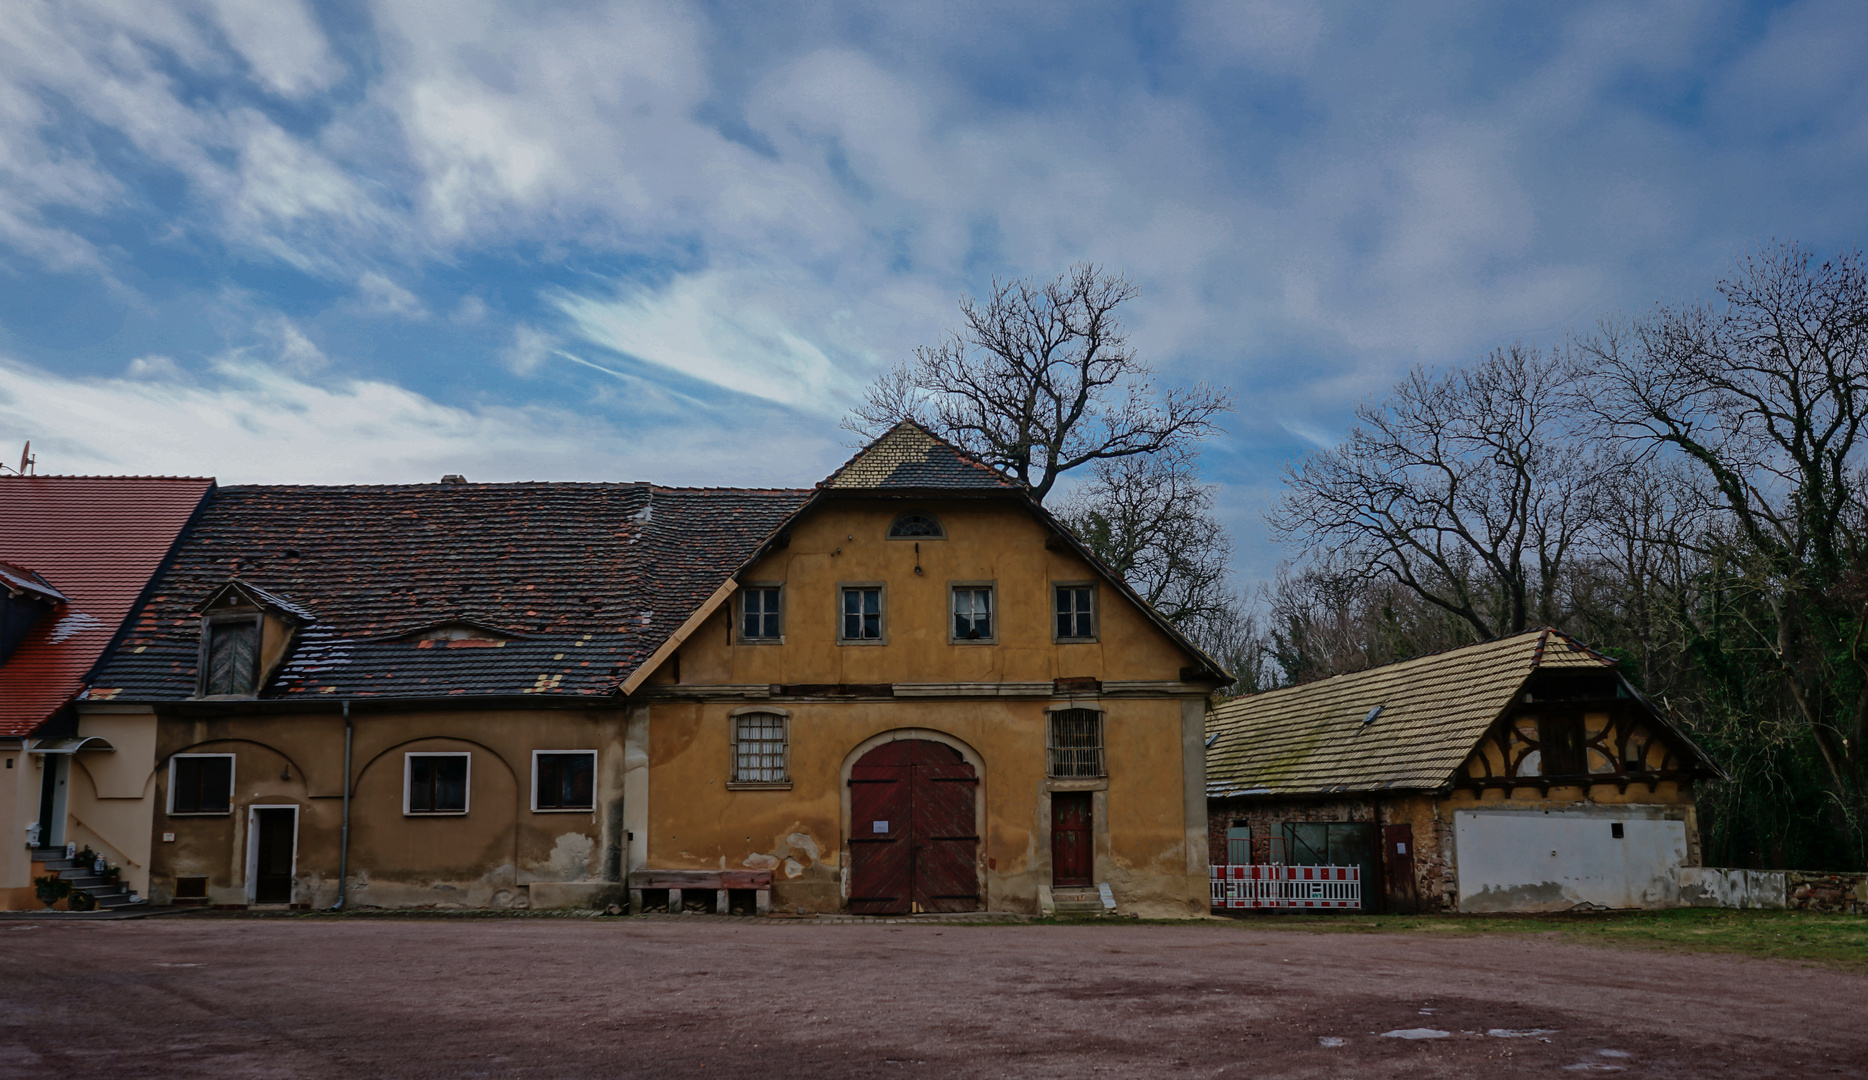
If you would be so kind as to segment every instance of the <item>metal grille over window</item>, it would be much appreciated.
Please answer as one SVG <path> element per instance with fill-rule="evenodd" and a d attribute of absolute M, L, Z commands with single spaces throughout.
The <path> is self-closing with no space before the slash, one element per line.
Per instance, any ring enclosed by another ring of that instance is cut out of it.
<path fill-rule="evenodd" d="M 780 620 L 779 611 L 780 589 L 776 587 L 757 587 L 743 590 L 743 613 L 742 636 L 747 639 L 776 639 L 780 637 Z"/>
<path fill-rule="evenodd" d="M 244 620 L 237 622 L 210 623 L 207 669 L 204 691 L 205 695 L 237 695 L 254 693 L 260 628 L 255 621 Z"/>
<path fill-rule="evenodd" d="M 1095 634 L 1092 613 L 1092 589 L 1084 586 L 1061 586 L 1055 589 L 1056 603 L 1057 637 L 1062 638 L 1093 638 Z"/>
<path fill-rule="evenodd" d="M 937 520 L 925 514 L 907 514 L 897 519 L 891 527 L 889 534 L 890 538 L 944 538 L 943 529 Z"/>
<path fill-rule="evenodd" d="M 1105 775 L 1103 748 L 1103 717 L 1101 712 L 1087 709 L 1071 709 L 1051 713 L 1049 729 L 1049 776 L 1064 778 L 1100 777 Z"/>
<path fill-rule="evenodd" d="M 411 754 L 408 758 L 408 813 L 460 813 L 466 811 L 468 757 L 464 754 L 429 755 Z"/>
<path fill-rule="evenodd" d="M 953 589 L 954 627 L 954 638 L 964 640 L 990 639 L 992 635 L 992 588 L 964 587 Z"/>
<path fill-rule="evenodd" d="M 736 717 L 735 764 L 734 781 L 742 783 L 782 783 L 788 779 L 786 718 L 775 714 L 756 713 Z"/>
<path fill-rule="evenodd" d="M 843 638 L 851 640 L 875 640 L 881 638 L 880 588 L 850 588 L 843 591 Z"/>

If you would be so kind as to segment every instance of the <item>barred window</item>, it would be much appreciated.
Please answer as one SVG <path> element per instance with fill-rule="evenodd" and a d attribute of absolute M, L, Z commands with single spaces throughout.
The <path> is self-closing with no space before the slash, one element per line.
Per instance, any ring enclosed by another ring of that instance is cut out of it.
<path fill-rule="evenodd" d="M 887 536 L 892 539 L 944 539 L 944 530 L 936 519 L 926 514 L 910 513 L 902 516 L 893 523 Z"/>
<path fill-rule="evenodd" d="M 737 783 L 782 783 L 788 780 L 788 746 L 787 719 L 783 716 L 766 713 L 753 713 L 735 717 L 735 763 L 733 781 Z"/>
<path fill-rule="evenodd" d="M 780 586 L 752 587 L 742 590 L 742 638 L 748 640 L 776 640 L 781 637 L 780 606 Z"/>
<path fill-rule="evenodd" d="M 1057 585 L 1055 591 L 1056 637 L 1060 640 L 1093 640 L 1096 636 L 1093 612 L 1093 588 L 1088 585 Z"/>
<path fill-rule="evenodd" d="M 1062 778 L 1092 778 L 1105 776 L 1103 748 L 1103 716 L 1100 711 L 1085 709 L 1069 709 L 1050 713 L 1048 753 L 1050 776 Z"/>

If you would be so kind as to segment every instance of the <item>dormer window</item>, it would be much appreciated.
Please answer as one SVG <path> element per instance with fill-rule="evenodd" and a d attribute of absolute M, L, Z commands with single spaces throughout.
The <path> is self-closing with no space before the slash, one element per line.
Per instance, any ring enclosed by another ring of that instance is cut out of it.
<path fill-rule="evenodd" d="M 897 518 L 889 528 L 888 539 L 923 540 L 921 539 L 945 539 L 944 528 L 937 519 L 930 515 L 922 513 L 908 513 Z"/>
<path fill-rule="evenodd" d="M 202 696 L 250 696 L 257 692 L 259 648 L 262 633 L 261 614 L 253 612 L 225 615 L 209 619 L 204 629 L 205 660 L 201 691 Z"/>
<path fill-rule="evenodd" d="M 309 613 L 286 600 L 240 581 L 232 581 L 219 588 L 195 609 L 201 618 L 202 633 L 198 663 L 198 697 L 255 697 L 289 655 L 301 625 L 312 620 Z"/>

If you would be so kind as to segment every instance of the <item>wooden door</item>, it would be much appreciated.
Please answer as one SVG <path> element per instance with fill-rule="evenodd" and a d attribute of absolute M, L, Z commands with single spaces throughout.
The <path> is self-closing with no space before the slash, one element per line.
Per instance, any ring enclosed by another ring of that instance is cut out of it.
<path fill-rule="evenodd" d="M 1054 888 L 1075 888 L 1088 887 L 1094 882 L 1092 796 L 1088 791 L 1052 794 L 1052 856 Z"/>
<path fill-rule="evenodd" d="M 1383 844 L 1382 865 L 1388 911 L 1399 914 L 1416 914 L 1419 906 L 1414 870 L 1414 850 L 1410 824 L 1391 824 L 1382 826 Z M 1364 910 L 1372 910 L 1373 906 L 1367 899 L 1372 883 L 1365 882 Z"/>
<path fill-rule="evenodd" d="M 905 914 L 920 911 L 968 911 L 979 909 L 976 819 L 978 781 L 973 769 L 951 747 L 923 740 L 895 740 L 867 753 L 851 770 L 851 912 L 855 914 Z"/>
<path fill-rule="evenodd" d="M 296 811 L 289 808 L 262 808 L 255 810 L 256 845 L 254 902 L 258 904 L 288 904 L 292 902 L 296 821 Z"/>

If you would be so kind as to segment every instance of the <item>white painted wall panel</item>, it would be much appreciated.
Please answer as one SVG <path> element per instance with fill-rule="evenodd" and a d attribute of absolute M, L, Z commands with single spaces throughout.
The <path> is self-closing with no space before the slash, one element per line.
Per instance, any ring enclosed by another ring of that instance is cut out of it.
<path fill-rule="evenodd" d="M 1686 823 L 1662 817 L 1662 808 L 1637 806 L 1593 807 L 1564 810 L 1462 810 L 1455 813 L 1455 842 L 1460 911 L 1563 911 L 1581 903 L 1610 908 L 1655 908 L 1676 906 L 1678 896 L 1677 869 L 1687 861 Z M 1615 823 L 1622 824 L 1623 838 L 1613 837 Z"/>

